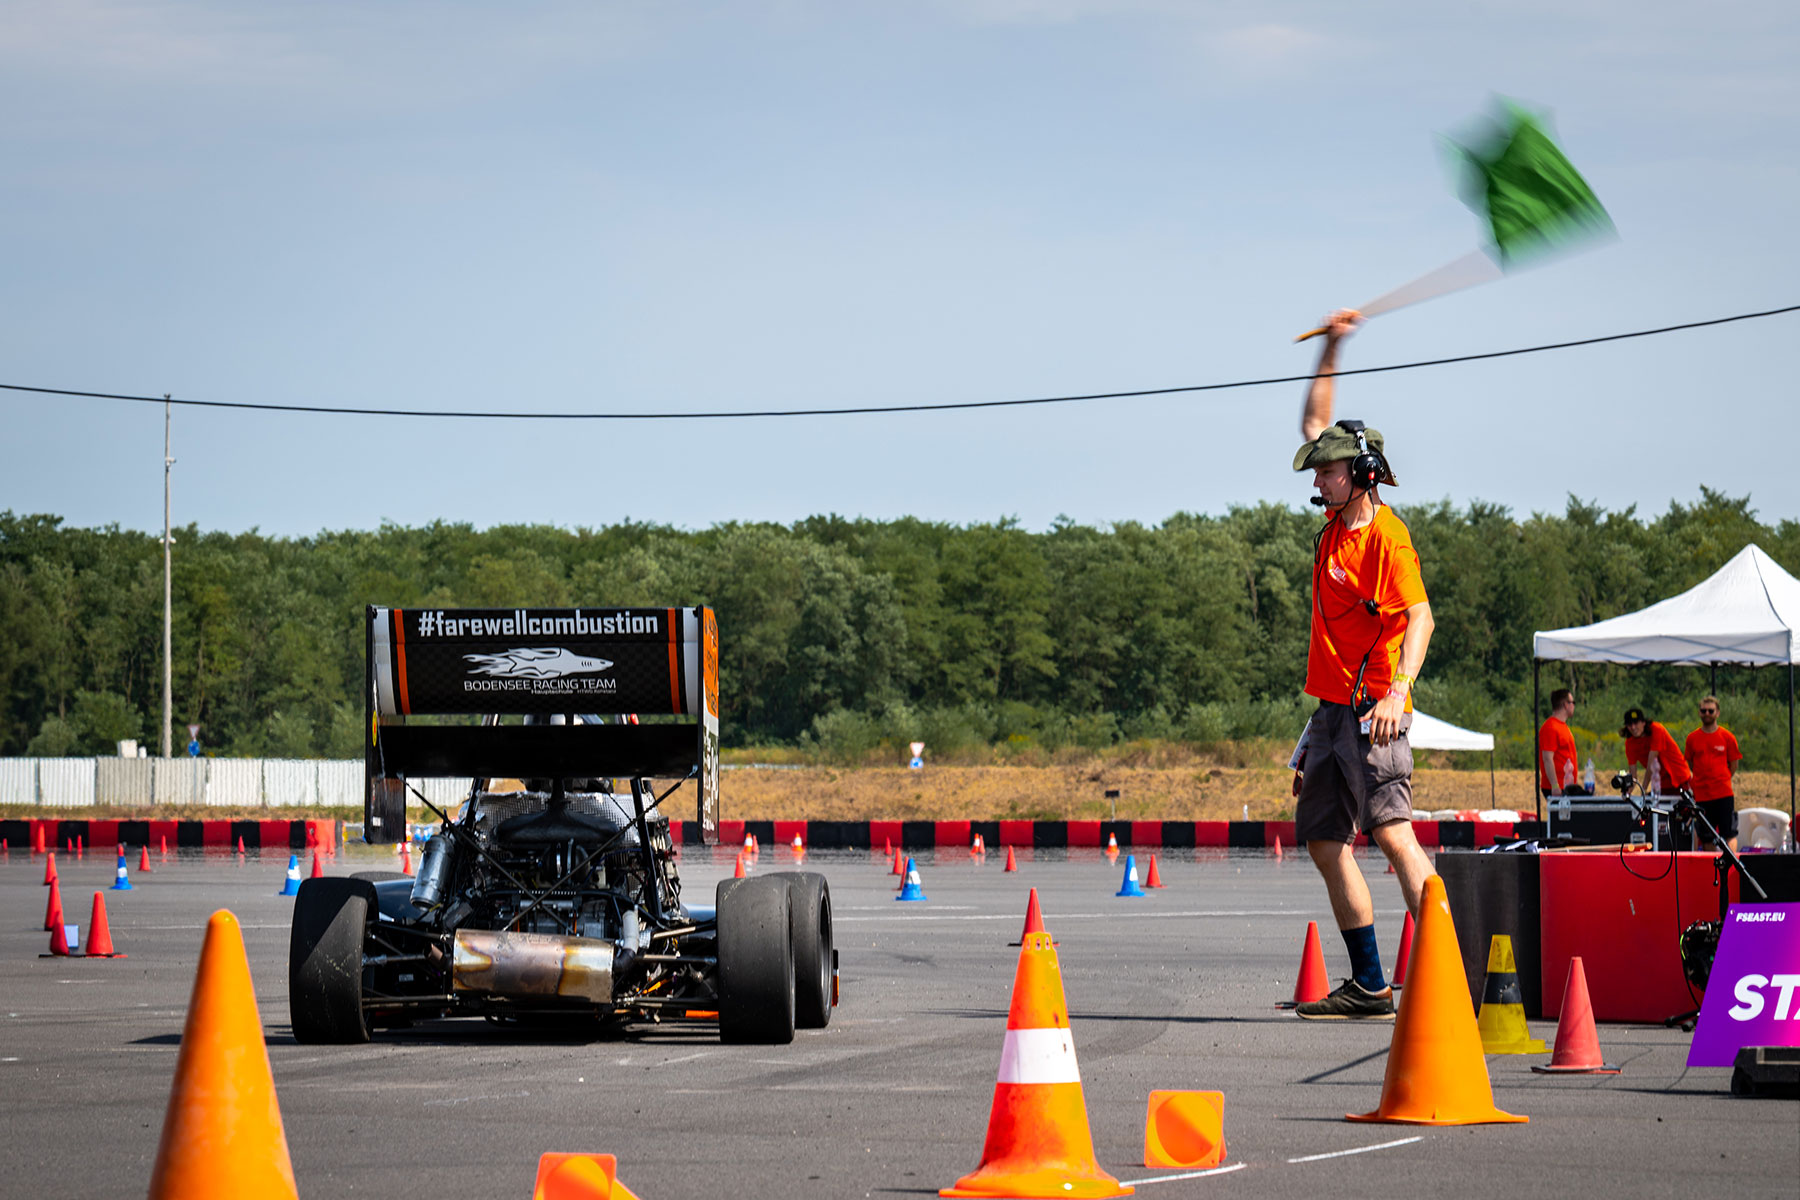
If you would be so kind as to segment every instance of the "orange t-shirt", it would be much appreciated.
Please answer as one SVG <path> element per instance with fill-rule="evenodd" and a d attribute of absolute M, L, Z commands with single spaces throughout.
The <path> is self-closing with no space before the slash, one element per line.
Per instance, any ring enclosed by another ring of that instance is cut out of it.
<path fill-rule="evenodd" d="M 1576 782 L 1576 743 L 1566 722 L 1551 716 L 1541 725 L 1538 737 L 1538 772 L 1541 786 L 1549 793 L 1560 793 L 1568 784 Z M 1556 776 L 1554 781 L 1545 777 L 1542 760 L 1545 753 L 1552 753 Z"/>
<path fill-rule="evenodd" d="M 1407 622 L 1405 610 L 1427 599 L 1417 554 L 1405 524 L 1384 504 L 1369 523 L 1355 530 L 1345 530 L 1340 513 L 1332 517 L 1321 534 L 1314 560 L 1313 607 L 1305 693 L 1325 701 L 1351 705 L 1359 664 L 1369 654 L 1362 681 L 1368 696 L 1383 698 L 1392 680 Z M 1412 711 L 1410 688 L 1406 698 L 1406 711 Z M 1377 612 L 1370 613 L 1364 601 L 1373 601 Z"/>
<path fill-rule="evenodd" d="M 1692 769 L 1694 798 L 1698 801 L 1722 799 L 1734 795 L 1730 764 L 1741 760 L 1742 755 L 1734 735 L 1720 725 L 1710 735 L 1698 727 L 1688 735 L 1685 742 L 1686 756 Z"/>
<path fill-rule="evenodd" d="M 1660 783 L 1666 793 L 1685 785 L 1692 776 L 1688 765 L 1667 729 L 1660 723 L 1652 721 L 1645 736 L 1625 739 L 1625 749 L 1628 764 L 1635 766 L 1641 765 L 1648 769 L 1649 754 L 1653 752 L 1660 756 Z M 1647 790 L 1649 782 L 1647 777 L 1640 781 Z"/>

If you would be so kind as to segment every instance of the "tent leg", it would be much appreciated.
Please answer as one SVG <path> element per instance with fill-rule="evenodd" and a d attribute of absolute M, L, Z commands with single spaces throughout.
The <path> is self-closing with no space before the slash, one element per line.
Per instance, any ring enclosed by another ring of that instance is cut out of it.
<path fill-rule="evenodd" d="M 1497 808 L 1497 787 L 1495 773 L 1495 751 L 1490 749 L 1490 808 Z"/>
<path fill-rule="evenodd" d="M 1794 834 L 1795 822 L 1795 799 L 1796 793 L 1795 774 L 1794 673 L 1793 664 L 1790 660 L 1788 672 L 1789 746 L 1790 802 L 1790 837 L 1800 836 Z"/>
<path fill-rule="evenodd" d="M 1531 773 L 1534 791 L 1534 804 L 1537 822 L 1543 821 L 1543 811 L 1540 773 L 1536 766 L 1537 758 L 1537 726 L 1539 718 L 1540 700 L 1540 682 L 1539 677 L 1540 661 L 1534 654 L 1532 675 L 1533 695 L 1531 717 L 1528 727 L 1530 735 L 1531 754 L 1533 765 Z"/>

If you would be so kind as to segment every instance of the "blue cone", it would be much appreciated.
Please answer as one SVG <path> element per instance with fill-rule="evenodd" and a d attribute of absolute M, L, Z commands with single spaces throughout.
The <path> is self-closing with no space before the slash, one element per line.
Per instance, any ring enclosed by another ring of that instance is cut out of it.
<path fill-rule="evenodd" d="M 121 854 L 117 858 L 116 877 L 115 882 L 109 890 L 134 890 L 129 878 L 125 856 Z"/>
<path fill-rule="evenodd" d="M 928 899 L 923 890 L 918 871 L 914 859 L 909 857 L 906 863 L 906 871 L 902 888 L 896 899 L 900 901 L 924 901 Z"/>
<path fill-rule="evenodd" d="M 284 888 L 276 894 L 280 896 L 296 896 L 300 888 L 301 876 L 298 855 L 290 855 Z"/>
<path fill-rule="evenodd" d="M 1124 876 L 1121 889 L 1116 893 L 1116 897 L 1143 898 L 1147 895 L 1140 887 L 1137 869 L 1135 862 L 1135 855 L 1127 855 Z"/>

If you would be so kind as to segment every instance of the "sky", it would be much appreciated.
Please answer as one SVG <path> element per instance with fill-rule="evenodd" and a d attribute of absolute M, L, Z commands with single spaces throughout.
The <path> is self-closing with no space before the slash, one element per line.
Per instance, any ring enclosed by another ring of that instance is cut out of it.
<path fill-rule="evenodd" d="M 1356 305 L 1478 247 L 1482 228 L 1458 199 L 1440 142 L 1503 94 L 1550 113 L 1563 146 L 1613 215 L 1617 242 L 1373 320 L 1344 348 L 1344 367 L 1371 366 L 1596 336 L 1800 303 L 1800 13 L 1790 1 L 1471 4 L 1033 0 L 259 4 L 0 0 L 0 383 L 209 400 L 511 412 L 669 412 L 956 402 L 1170 387 L 1309 372 L 1316 344 L 1291 341 L 1331 308 Z M 1302 387 L 1288 386 L 985 411 L 729 421 L 509 422 L 175 410 L 174 523 L 287 535 L 444 521 L 599 526 L 630 519 L 690 527 L 810 516 L 1146 523 L 1263 500 L 1304 505 L 1310 477 L 1291 473 Z M 1502 503 L 1520 515 L 1562 511 L 1569 495 L 1651 516 L 1710 487 L 1750 498 L 1765 521 L 1800 516 L 1800 481 L 1787 446 L 1800 313 L 1622 343 L 1341 381 L 1338 411 L 1382 430 L 1399 483 L 1390 502 Z M 1 391 L 0 511 L 56 514 L 75 525 L 161 526 L 162 407 Z"/>

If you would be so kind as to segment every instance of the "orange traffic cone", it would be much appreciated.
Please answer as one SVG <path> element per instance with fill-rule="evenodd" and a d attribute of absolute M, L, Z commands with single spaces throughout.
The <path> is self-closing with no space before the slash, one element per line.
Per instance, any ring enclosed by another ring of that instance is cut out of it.
<path fill-rule="evenodd" d="M 161 860 L 166 862 L 168 852 L 166 835 L 161 835 L 159 843 L 160 848 L 159 852 Z"/>
<path fill-rule="evenodd" d="M 315 847 L 312 858 L 311 878 L 320 878 L 324 876 L 323 866 L 319 850 Z"/>
<path fill-rule="evenodd" d="M 1575 955 L 1571 960 L 1564 991 L 1556 1040 L 1550 1065 L 1532 1065 L 1533 1072 L 1547 1074 L 1617 1074 L 1620 1070 L 1617 1066 L 1605 1063 L 1598 1044 L 1596 1027 L 1581 957 Z"/>
<path fill-rule="evenodd" d="M 60 894 L 60 886 L 56 881 L 52 881 L 51 889 L 48 895 L 46 913 L 44 920 L 44 931 L 53 931 L 59 929 L 63 923 L 63 910 Z"/>
<path fill-rule="evenodd" d="M 138 870 L 140 874 L 149 873 L 151 870 L 148 853 L 148 849 L 147 844 L 141 848 Z"/>
<path fill-rule="evenodd" d="M 904 876 L 905 872 L 903 857 L 900 852 L 895 850 L 891 874 L 898 876 Z"/>
<path fill-rule="evenodd" d="M 1046 932 L 1043 922 L 1036 888 L 1032 888 L 1029 893 L 1027 910 L 1020 940 L 1009 944 L 1011 946 L 1022 946 L 1026 937 L 1034 933 Z"/>
<path fill-rule="evenodd" d="M 532 1200 L 638 1200 L 635 1194 L 616 1178 L 616 1157 L 611 1155 L 575 1154 L 550 1152 L 541 1155 Z"/>
<path fill-rule="evenodd" d="M 1406 974 L 1415 934 L 1415 922 L 1409 911 L 1405 917 L 1397 955 L 1395 970 L 1391 982 L 1392 988 L 1404 988 Z"/>
<path fill-rule="evenodd" d="M 1007 848 L 1007 854 L 1004 867 L 1004 872 L 1016 872 L 1018 869 L 1014 849 L 1010 844 Z"/>
<path fill-rule="evenodd" d="M 1161 888 L 1165 886 L 1160 877 L 1158 869 L 1156 856 L 1152 854 L 1143 887 L 1148 888 Z"/>
<path fill-rule="evenodd" d="M 1283 861 L 1284 855 L 1282 843 L 1279 834 L 1276 834 L 1274 839 L 1273 856 L 1276 861 Z"/>
<path fill-rule="evenodd" d="M 1419 961 L 1410 970 L 1411 979 L 1393 1031 L 1380 1104 L 1373 1113 L 1347 1115 L 1350 1121 L 1443 1125 L 1526 1122 L 1529 1118 L 1496 1109 L 1482 1046 L 1442 877 L 1432 875 L 1425 881 L 1413 954 Z"/>
<path fill-rule="evenodd" d="M 1149 1096 L 1145 1126 L 1144 1166 L 1151 1168 L 1203 1169 L 1219 1165 L 1225 1157 L 1226 1145 L 1222 1129 L 1224 1098 L 1222 1092 L 1188 1091 L 1152 1091 Z"/>
<path fill-rule="evenodd" d="M 150 1200 L 219 1196 L 298 1197 L 239 923 L 235 915 L 221 909 L 210 917 L 197 969 L 149 1192 Z"/>
<path fill-rule="evenodd" d="M 744 852 L 740 850 L 736 856 L 734 871 L 734 878 L 743 878 L 747 875 Z"/>
<path fill-rule="evenodd" d="M 1101 1169 L 1095 1158 L 1057 955 L 1047 932 L 1027 933 L 1016 970 L 1010 1010 L 981 1162 L 976 1170 L 938 1193 L 945 1197 L 1113 1197 L 1133 1194 L 1134 1190 Z"/>
<path fill-rule="evenodd" d="M 51 929 L 48 952 L 38 957 L 71 957 L 71 948 L 68 942 L 65 924 L 59 920 Z"/>
<path fill-rule="evenodd" d="M 240 856 L 246 853 L 244 838 L 241 834 L 237 840 L 237 846 L 236 851 Z"/>
<path fill-rule="evenodd" d="M 1292 1000 L 1276 1004 L 1278 1008 L 1289 1009 L 1324 998 L 1330 992 L 1317 922 L 1309 921 L 1303 945 L 1303 954 Z"/>
<path fill-rule="evenodd" d="M 410 853 L 410 845 L 403 842 L 401 852 L 401 870 L 403 874 L 410 876 L 414 874 L 413 866 Z"/>
<path fill-rule="evenodd" d="M 31 825 L 32 831 L 32 853 L 34 854 L 46 852 L 46 835 L 45 828 L 41 823 L 33 821 Z"/>
<path fill-rule="evenodd" d="M 986 851 L 984 840 L 980 833 L 975 833 L 971 847 L 971 854 L 974 856 L 984 856 Z"/>
<path fill-rule="evenodd" d="M 46 867 L 43 882 L 43 886 L 51 886 L 56 884 L 59 878 L 55 858 L 55 852 L 50 852 L 46 859 Z"/>
<path fill-rule="evenodd" d="M 127 957 L 122 953 L 117 952 L 114 948 L 110 933 L 103 893 L 96 890 L 91 913 L 90 927 L 85 954 L 89 957 Z"/>

